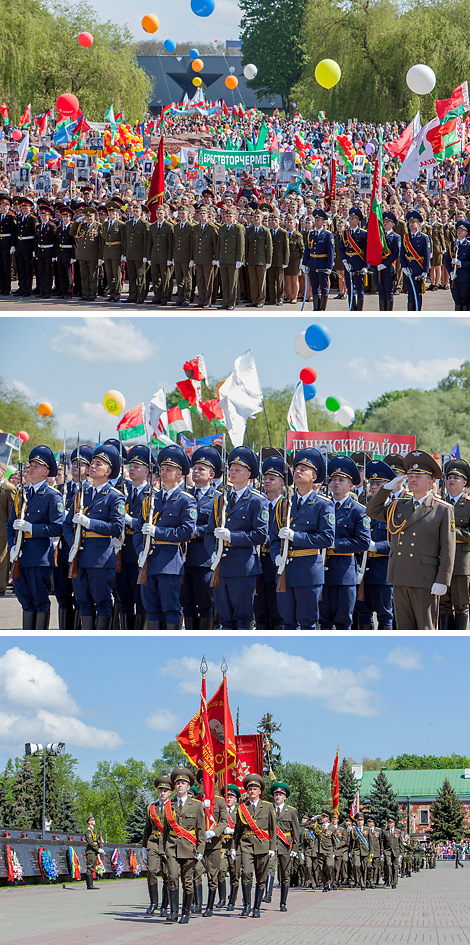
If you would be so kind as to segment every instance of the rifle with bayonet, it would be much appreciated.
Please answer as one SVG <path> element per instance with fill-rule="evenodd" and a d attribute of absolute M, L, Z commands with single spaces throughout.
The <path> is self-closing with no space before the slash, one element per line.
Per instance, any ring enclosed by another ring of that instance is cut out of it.
<path fill-rule="evenodd" d="M 74 541 L 69 553 L 68 559 L 69 563 L 69 578 L 74 578 L 78 577 L 78 553 L 81 549 L 82 545 L 82 526 L 79 524 L 75 524 Z M 84 488 L 81 476 L 80 445 L 80 439 L 78 434 L 77 439 L 77 456 L 76 458 L 78 470 L 78 492 L 75 497 L 74 504 L 74 511 L 83 514 L 84 508 Z M 77 498 L 78 500 L 78 510 L 77 507 Z"/>
<path fill-rule="evenodd" d="M 357 600 L 364 600 L 364 587 L 363 580 L 366 568 L 368 552 L 366 549 L 363 553 L 357 576 Z M 363 481 L 364 503 L 365 507 L 367 506 L 368 498 L 368 481 L 366 477 L 366 454 L 364 450 L 363 455 L 364 468 Z"/>
<path fill-rule="evenodd" d="M 285 437 L 284 450 L 284 463 L 283 470 L 286 495 L 284 502 L 282 524 L 283 527 L 289 527 L 290 523 L 292 503 L 292 497 L 289 488 L 289 467 L 287 457 L 287 443 Z M 286 537 L 283 541 L 281 553 L 281 561 L 278 566 L 277 576 L 278 575 L 276 590 L 278 592 L 286 592 L 286 579 L 285 570 L 287 563 L 289 551 L 289 541 Z"/>
<path fill-rule="evenodd" d="M 220 514 L 218 523 L 218 527 L 222 528 L 226 528 L 226 515 L 228 499 L 228 476 L 225 435 L 224 433 L 222 444 L 222 490 L 220 498 L 218 502 L 218 508 L 220 508 Z M 224 551 L 224 539 L 218 538 L 214 561 L 210 564 L 213 572 L 210 582 L 210 586 L 218 589 L 220 582 L 220 564 Z"/>
<path fill-rule="evenodd" d="M 124 459 L 121 434 L 119 439 L 120 447 L 120 476 L 119 491 L 121 491 L 126 501 L 127 495 L 125 483 L 124 470 Z M 116 554 L 116 573 L 120 573 L 122 569 L 122 547 L 125 541 L 125 519 L 119 540 L 120 547 Z"/>
<path fill-rule="evenodd" d="M 137 580 L 138 585 L 147 585 L 147 560 L 150 552 L 152 539 L 151 534 L 146 534 L 143 549 L 139 556 L 138 562 L 139 570 Z M 146 520 L 149 525 L 153 524 L 155 497 L 153 485 L 153 477 L 154 463 L 151 450 L 151 442 L 148 437 L 147 443 L 149 451 L 149 483 L 150 489 L 148 499 L 148 503 L 147 516 Z"/>
<path fill-rule="evenodd" d="M 18 466 L 20 477 L 20 482 L 17 494 L 15 497 L 17 517 L 22 523 L 25 519 L 25 515 L 27 502 L 26 495 L 26 490 L 24 480 L 24 465 L 21 460 L 21 449 L 22 441 L 20 440 L 18 451 L 19 455 Z M 16 579 L 20 577 L 20 560 L 24 536 L 23 530 L 19 529 L 17 533 L 15 544 L 10 552 L 11 574 L 12 579 Z"/>

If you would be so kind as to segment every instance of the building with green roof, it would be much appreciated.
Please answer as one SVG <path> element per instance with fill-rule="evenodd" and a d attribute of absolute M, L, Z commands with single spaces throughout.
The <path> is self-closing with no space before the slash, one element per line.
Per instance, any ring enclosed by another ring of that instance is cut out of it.
<path fill-rule="evenodd" d="M 402 814 L 402 821 L 406 832 L 413 836 L 424 837 L 430 833 L 431 821 L 431 806 L 445 779 L 449 781 L 456 794 L 460 799 L 464 809 L 466 833 L 470 836 L 470 769 L 413 769 L 397 770 L 382 768 L 384 773 L 397 797 Z M 378 770 L 362 771 L 362 776 L 358 779 L 361 808 L 365 807 L 364 800 L 368 798 L 374 786 Z"/>

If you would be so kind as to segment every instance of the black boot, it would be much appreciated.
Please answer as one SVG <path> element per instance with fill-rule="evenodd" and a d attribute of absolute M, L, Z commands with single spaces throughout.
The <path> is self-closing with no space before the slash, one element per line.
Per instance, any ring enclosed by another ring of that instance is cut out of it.
<path fill-rule="evenodd" d="M 166 917 L 169 899 L 168 892 L 168 886 L 164 883 L 162 894 L 162 901 L 160 911 L 160 917 Z"/>
<path fill-rule="evenodd" d="M 262 886 L 255 886 L 255 892 L 254 907 L 252 913 L 252 917 L 260 918 L 260 908 L 261 902 L 263 898 L 263 891 L 264 891 Z M 268 877 L 268 880 L 271 879 L 273 880 L 273 877 Z"/>
<path fill-rule="evenodd" d="M 72 629 L 72 627 L 68 626 L 68 611 L 67 607 L 59 607 L 58 612 L 58 629 L 64 631 L 68 629 Z"/>
<path fill-rule="evenodd" d="M 242 881 L 243 907 L 241 914 L 241 917 L 247 917 L 250 915 L 251 907 L 251 883 L 243 883 Z"/>
<path fill-rule="evenodd" d="M 194 894 L 191 898 L 194 902 L 192 910 L 193 914 L 201 914 L 202 910 L 203 888 L 202 883 L 194 884 Z"/>
<path fill-rule="evenodd" d="M 77 632 L 82 629 L 82 625 L 80 612 L 78 608 L 79 607 L 77 607 L 74 612 L 74 618 L 73 629 L 76 633 Z"/>
<path fill-rule="evenodd" d="M 439 613 L 439 630 L 448 630 L 449 628 L 450 619 L 451 615 L 448 613 Z"/>
<path fill-rule="evenodd" d="M 136 613 L 134 620 L 134 625 L 133 630 L 142 630 L 146 629 L 146 622 L 147 618 L 145 613 Z"/>
<path fill-rule="evenodd" d="M 227 907 L 227 911 L 234 912 L 235 904 L 237 899 L 238 893 L 238 884 L 236 885 L 231 885 L 230 891 L 229 902 Z"/>
<path fill-rule="evenodd" d="M 193 893 L 183 893 L 183 899 L 182 914 L 178 924 L 185 924 L 189 923 Z M 202 884 L 201 886 L 201 899 L 202 897 Z"/>
<path fill-rule="evenodd" d="M 326 312 L 326 307 L 328 304 L 328 296 L 323 294 L 320 300 L 320 312 Z"/>
<path fill-rule="evenodd" d="M 178 623 L 171 623 L 167 621 L 165 627 L 166 630 L 175 632 L 180 630 L 182 629 L 182 625 L 181 621 Z"/>
<path fill-rule="evenodd" d="M 188 630 L 193 631 L 196 629 L 195 626 L 195 621 L 193 617 L 186 617 L 185 615 L 184 619 L 185 629 Z"/>
<path fill-rule="evenodd" d="M 219 909 L 222 908 L 226 905 L 226 882 L 225 878 L 221 879 L 219 877 L 218 882 L 218 888 L 219 900 L 215 907 Z"/>
<path fill-rule="evenodd" d="M 468 613 L 455 613 L 454 618 L 454 630 L 468 630 Z"/>
<path fill-rule="evenodd" d="M 153 620 L 147 620 L 147 629 L 150 630 L 161 630 L 165 629 L 165 626 L 163 621 Z"/>
<path fill-rule="evenodd" d="M 384 299 L 379 299 L 379 309 L 380 311 L 384 311 L 385 310 L 385 306 L 386 304 Z"/>
<path fill-rule="evenodd" d="M 362 311 L 364 307 L 364 299 L 357 299 L 356 308 L 357 311 Z"/>
<path fill-rule="evenodd" d="M 265 893 L 263 901 L 270 903 L 272 900 L 272 894 L 274 882 L 274 875 L 268 875 L 266 882 Z"/>
<path fill-rule="evenodd" d="M 122 613 L 121 618 L 122 630 L 134 630 L 134 613 Z"/>
<path fill-rule="evenodd" d="M 213 917 L 213 911 L 216 892 L 216 888 L 208 888 L 208 896 L 206 908 L 203 914 L 206 917 Z"/>
<path fill-rule="evenodd" d="M 171 922 L 178 922 L 178 912 L 179 902 L 178 889 L 169 889 L 170 913 L 166 916 L 166 921 Z"/>
<path fill-rule="evenodd" d="M 93 875 L 87 874 L 86 875 L 86 879 L 87 889 L 90 890 L 96 890 L 100 888 L 93 885 Z"/>
<path fill-rule="evenodd" d="M 320 300 L 318 295 L 314 295 L 316 296 L 313 296 L 313 311 L 318 311 L 319 309 Z"/>
<path fill-rule="evenodd" d="M 112 617 L 104 615 L 98 615 L 96 621 L 96 630 L 110 630 L 111 628 Z"/>
<path fill-rule="evenodd" d="M 148 884 L 149 895 L 150 899 L 150 904 L 146 912 L 147 915 L 151 915 L 157 910 L 158 906 L 158 883 Z"/>
<path fill-rule="evenodd" d="M 393 299 L 391 299 L 386 301 L 386 311 L 393 311 L 394 307 L 394 303 Z"/>
<path fill-rule="evenodd" d="M 44 631 L 49 629 L 50 613 L 44 613 L 36 612 L 36 618 L 35 629 L 38 630 Z"/>
<path fill-rule="evenodd" d="M 22 618 L 22 630 L 34 630 L 36 627 L 36 612 L 23 611 Z"/>
<path fill-rule="evenodd" d="M 121 611 L 120 603 L 118 598 L 114 597 L 113 609 L 109 628 L 107 626 L 101 629 L 108 629 L 119 630 L 123 629 L 121 619 L 122 616 Z"/>
<path fill-rule="evenodd" d="M 81 629 L 86 631 L 95 629 L 95 620 L 94 615 L 81 615 Z"/>
<path fill-rule="evenodd" d="M 284 912 L 287 911 L 287 907 L 286 903 L 289 890 L 289 884 L 281 884 L 280 908 L 280 911 Z"/>
<path fill-rule="evenodd" d="M 199 623 L 199 630 L 201 631 L 212 630 L 213 628 L 213 619 L 211 618 L 200 618 Z"/>

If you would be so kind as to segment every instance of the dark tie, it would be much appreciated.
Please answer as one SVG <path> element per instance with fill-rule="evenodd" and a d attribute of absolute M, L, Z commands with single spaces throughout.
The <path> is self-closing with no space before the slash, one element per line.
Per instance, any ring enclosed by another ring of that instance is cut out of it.
<path fill-rule="evenodd" d="M 164 492 L 162 496 L 162 505 L 164 505 L 166 501 L 167 497 L 167 492 Z"/>
<path fill-rule="evenodd" d="M 340 508 L 341 504 L 341 502 L 340 501 L 336 501 L 335 504 L 335 509 L 336 511 Z"/>
<path fill-rule="evenodd" d="M 195 495 L 196 501 L 198 501 L 200 494 L 200 490 L 201 489 L 197 488 L 195 490 Z"/>
<path fill-rule="evenodd" d="M 135 500 L 137 495 L 137 488 L 135 487 L 133 487 L 132 492 L 132 496 L 131 501 L 133 504 Z"/>
<path fill-rule="evenodd" d="M 413 504 L 413 511 L 414 511 L 418 508 L 420 504 L 418 500 L 414 499 Z"/>
<path fill-rule="evenodd" d="M 29 501 L 33 499 L 34 495 L 34 490 L 33 486 L 30 486 L 28 490 L 27 499 Z"/>
<path fill-rule="evenodd" d="M 236 502 L 237 497 L 235 492 L 232 492 L 230 499 L 230 509 L 234 509 L 233 508 Z"/>
<path fill-rule="evenodd" d="M 301 508 L 303 500 L 301 496 L 299 494 L 297 497 L 297 512 Z"/>

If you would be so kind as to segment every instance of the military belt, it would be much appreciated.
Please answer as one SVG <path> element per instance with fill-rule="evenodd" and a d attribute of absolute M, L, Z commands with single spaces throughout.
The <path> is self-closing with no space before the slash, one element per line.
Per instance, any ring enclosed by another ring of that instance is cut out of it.
<path fill-rule="evenodd" d="M 30 236 L 19 236 L 18 239 L 21 240 L 28 240 L 36 238 L 32 235 Z"/>
<path fill-rule="evenodd" d="M 131 529 L 128 527 L 127 526 L 125 530 L 126 534 L 127 535 L 131 535 L 135 534 L 135 531 Z"/>
<path fill-rule="evenodd" d="M 299 557 L 316 555 L 320 554 L 320 549 L 297 549 L 295 550 L 290 550 L 288 556 L 290 558 L 294 558 Z"/>
<path fill-rule="evenodd" d="M 346 556 L 353 557 L 354 553 L 353 552 L 347 553 L 341 553 L 337 552 L 332 549 L 327 549 L 327 556 L 333 556 L 331 555 L 340 556 Z"/>
<path fill-rule="evenodd" d="M 111 541 L 111 536 L 107 536 L 97 533 L 90 531 L 85 531 L 82 536 L 84 538 L 107 538 Z"/>
<path fill-rule="evenodd" d="M 180 543 L 179 541 L 171 542 L 172 541 L 167 541 L 153 540 L 153 544 L 156 545 L 179 545 Z"/>
<path fill-rule="evenodd" d="M 369 550 L 368 555 L 368 557 L 373 558 L 384 557 L 388 557 L 388 554 L 384 553 L 370 552 Z"/>
<path fill-rule="evenodd" d="M 38 244 L 38 249 L 45 249 L 54 248 L 54 244 Z"/>
<path fill-rule="evenodd" d="M 327 254 L 326 253 L 322 254 L 310 253 L 310 258 L 326 258 L 327 256 Z"/>
<path fill-rule="evenodd" d="M 106 241 L 104 245 L 107 246 L 117 245 L 121 245 L 121 241 L 120 240 L 118 241 L 114 241 L 110 242 Z"/>
<path fill-rule="evenodd" d="M 74 248 L 73 245 L 69 244 L 60 244 L 60 249 L 72 249 Z"/>
<path fill-rule="evenodd" d="M 13 234 L 9 233 L 4 233 L 6 234 L 0 233 L 0 238 L 12 237 L 10 236 Z"/>
<path fill-rule="evenodd" d="M 178 837 L 178 835 L 174 830 L 170 828 L 170 835 L 177 837 L 179 838 L 177 839 L 186 839 L 183 837 Z M 195 829 L 189 829 L 185 832 L 192 834 L 191 835 L 195 837 L 196 833 Z"/>

